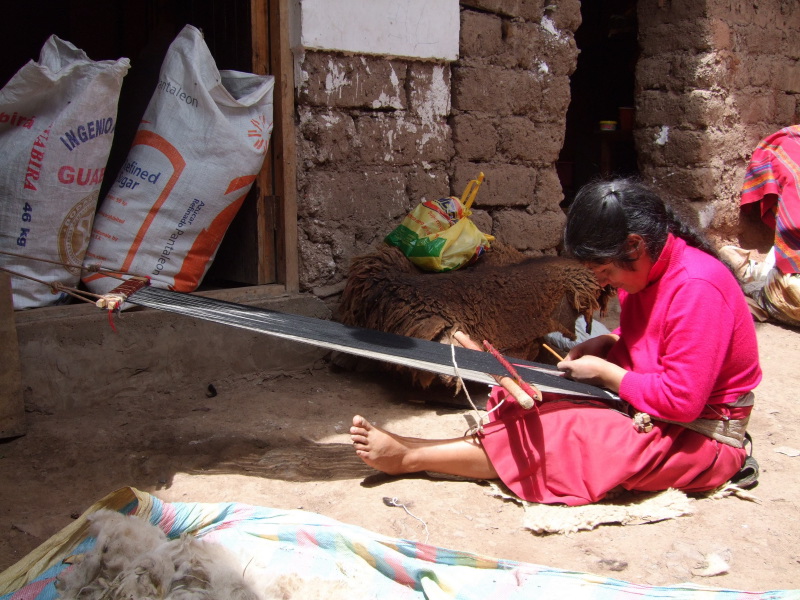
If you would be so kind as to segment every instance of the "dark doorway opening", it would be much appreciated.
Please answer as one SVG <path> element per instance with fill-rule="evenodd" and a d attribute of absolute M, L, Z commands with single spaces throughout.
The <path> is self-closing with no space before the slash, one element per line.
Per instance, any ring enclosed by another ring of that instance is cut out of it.
<path fill-rule="evenodd" d="M 638 56 L 636 0 L 597 0 L 581 3 L 582 23 L 574 36 L 580 52 L 575 71 L 571 78 L 571 99 L 566 120 L 565 141 L 557 163 L 557 169 L 565 197 L 561 207 L 568 206 L 577 190 L 584 184 L 597 176 L 638 174 L 633 135 L 633 120 L 635 69 Z"/>

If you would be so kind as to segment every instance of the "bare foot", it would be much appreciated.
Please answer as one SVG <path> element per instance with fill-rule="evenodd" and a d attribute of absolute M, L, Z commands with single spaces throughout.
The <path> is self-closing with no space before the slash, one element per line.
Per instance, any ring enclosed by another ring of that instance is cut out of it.
<path fill-rule="evenodd" d="M 366 464 L 375 469 L 392 475 L 417 471 L 412 465 L 410 459 L 415 444 L 412 438 L 406 438 L 391 433 L 371 424 L 363 416 L 357 415 L 353 417 L 353 425 L 350 429 L 351 438 L 357 454 Z"/>
<path fill-rule="evenodd" d="M 447 439 L 427 439 L 399 436 L 373 425 L 360 415 L 353 417 L 353 425 L 350 430 L 351 438 L 357 454 L 366 464 L 377 470 L 393 475 L 426 471 L 484 479 L 494 479 L 498 476 L 481 444 L 472 436 Z"/>

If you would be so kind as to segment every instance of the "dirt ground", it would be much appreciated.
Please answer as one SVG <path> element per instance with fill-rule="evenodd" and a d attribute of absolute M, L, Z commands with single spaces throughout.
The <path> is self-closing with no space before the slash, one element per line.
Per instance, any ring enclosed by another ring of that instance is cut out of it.
<path fill-rule="evenodd" d="M 521 527 L 523 510 L 519 505 L 490 496 L 485 485 L 476 482 L 434 479 L 427 476 L 394 478 L 374 473 L 356 458 L 347 433 L 353 413 L 361 413 L 381 425 L 406 435 L 451 437 L 467 430 L 470 410 L 434 402 L 442 396 L 418 392 L 384 374 L 343 372 L 322 364 L 307 372 L 203 382 L 188 390 L 171 389 L 166 380 L 162 391 L 144 394 L 132 388 L 90 408 L 55 415 L 28 405 L 28 434 L 0 444 L 0 570 L 10 566 L 112 490 L 128 485 L 149 492 L 166 501 L 209 502 L 234 501 L 271 507 L 312 511 L 383 534 L 492 556 L 612 577 L 642 584 L 665 585 L 690 581 L 700 585 L 756 591 L 800 588 L 800 455 L 798 384 L 800 380 L 800 332 L 770 324 L 760 324 L 758 334 L 764 374 L 750 426 L 762 472 L 759 485 L 752 491 L 758 502 L 733 497 L 695 500 L 695 514 L 658 523 L 632 526 L 613 525 L 568 535 L 536 535 Z M 729 564 L 728 573 L 708 578 L 693 574 L 714 553 Z M 383 498 L 395 498 L 409 510 L 385 505 Z"/>

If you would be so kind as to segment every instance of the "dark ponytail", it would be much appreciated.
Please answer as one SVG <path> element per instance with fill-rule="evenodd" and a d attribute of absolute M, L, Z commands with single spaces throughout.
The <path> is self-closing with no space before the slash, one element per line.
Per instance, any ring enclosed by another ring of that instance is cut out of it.
<path fill-rule="evenodd" d="M 699 249 L 720 260 L 721 259 L 715 248 L 713 248 L 705 237 L 692 227 L 684 223 L 670 207 L 666 206 L 667 214 L 670 220 L 669 231 L 675 236 L 683 239 L 689 245 Z"/>
<path fill-rule="evenodd" d="M 602 264 L 612 262 L 623 267 L 630 265 L 637 258 L 629 252 L 628 235 L 637 234 L 643 238 L 649 255 L 655 260 L 659 257 L 670 233 L 685 240 L 689 244 L 717 257 L 716 252 L 695 230 L 683 223 L 653 190 L 634 178 L 594 181 L 584 186 L 577 194 L 569 209 L 564 237 L 565 250 L 579 261 Z"/>

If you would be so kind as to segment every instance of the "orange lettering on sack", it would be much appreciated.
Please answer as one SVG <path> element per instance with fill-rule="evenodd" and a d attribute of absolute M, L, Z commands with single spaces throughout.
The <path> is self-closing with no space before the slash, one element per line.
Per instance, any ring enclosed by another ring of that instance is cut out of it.
<path fill-rule="evenodd" d="M 244 176 L 233 179 L 228 186 L 225 192 L 225 195 L 229 194 L 234 191 L 247 187 L 248 189 L 254 182 L 257 176 L 253 175 L 247 175 L 249 176 Z"/>
<path fill-rule="evenodd" d="M 149 211 L 137 233 L 121 268 L 123 272 L 128 271 L 148 230 L 159 211 L 171 193 L 186 166 L 186 162 L 180 153 L 171 143 L 161 136 L 151 131 L 138 130 L 132 145 L 145 145 L 159 151 L 169 160 L 173 167 L 173 173 Z"/>
<path fill-rule="evenodd" d="M 256 180 L 256 175 L 234 178 L 227 187 L 226 194 L 244 189 L 243 194 L 237 198 L 214 218 L 207 229 L 203 229 L 196 238 L 185 258 L 178 273 L 174 277 L 174 283 L 172 289 L 179 292 L 191 292 L 196 289 L 205 273 L 208 261 L 218 248 L 227 230 L 243 203 L 252 184 Z"/>

